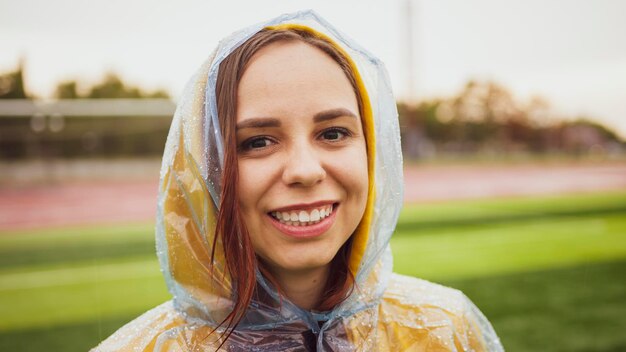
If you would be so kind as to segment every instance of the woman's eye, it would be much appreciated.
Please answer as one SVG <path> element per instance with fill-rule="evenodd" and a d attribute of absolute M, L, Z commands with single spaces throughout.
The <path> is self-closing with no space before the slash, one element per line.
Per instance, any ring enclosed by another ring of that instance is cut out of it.
<path fill-rule="evenodd" d="M 333 141 L 337 141 L 342 139 L 349 135 L 348 131 L 342 128 L 330 128 L 332 129 L 325 130 L 321 135 L 322 138 L 326 140 Z"/>
<path fill-rule="evenodd" d="M 273 143 L 269 138 L 263 137 L 255 137 L 257 138 L 253 138 L 246 141 L 242 144 L 242 149 L 245 150 L 251 150 L 264 148 L 269 146 Z"/>

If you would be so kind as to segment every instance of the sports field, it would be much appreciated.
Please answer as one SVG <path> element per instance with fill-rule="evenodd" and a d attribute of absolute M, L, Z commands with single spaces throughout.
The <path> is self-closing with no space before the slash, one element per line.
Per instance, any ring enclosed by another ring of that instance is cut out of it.
<path fill-rule="evenodd" d="M 580 195 L 462 201 L 406 206 L 392 242 L 396 271 L 425 278 L 461 289 L 488 315 L 508 351 L 626 351 L 626 256 L 626 191 Z M 154 253 L 153 226 L 150 222 L 110 226 L 89 226 L 40 230 L 17 230 L 0 232 L 0 351 L 85 351 L 137 315 L 169 298 Z"/>

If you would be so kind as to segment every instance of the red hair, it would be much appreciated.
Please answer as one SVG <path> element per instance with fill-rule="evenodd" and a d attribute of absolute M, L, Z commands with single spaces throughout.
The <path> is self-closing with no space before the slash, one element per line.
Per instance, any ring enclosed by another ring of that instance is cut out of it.
<path fill-rule="evenodd" d="M 238 177 L 238 161 L 236 137 L 237 91 L 239 83 L 250 60 L 261 48 L 278 41 L 301 41 L 320 49 L 336 61 L 346 75 L 355 92 L 361 116 L 363 116 L 362 97 L 356 83 L 356 78 L 349 61 L 332 43 L 305 30 L 295 29 L 266 29 L 257 33 L 236 49 L 220 63 L 216 86 L 217 111 L 224 144 L 224 164 L 222 178 L 221 200 L 218 213 L 216 232 L 213 249 L 219 235 L 223 244 L 227 266 L 231 277 L 234 289 L 234 306 L 231 312 L 220 325 L 225 324 L 229 331 L 227 338 L 243 317 L 257 289 L 255 274 L 257 268 L 280 292 L 277 282 L 256 256 L 239 208 Z M 354 278 L 348 266 L 352 244 L 351 236 L 340 249 L 331 262 L 330 272 L 322 296 L 315 309 L 321 311 L 330 310 L 347 298 L 354 287 Z"/>

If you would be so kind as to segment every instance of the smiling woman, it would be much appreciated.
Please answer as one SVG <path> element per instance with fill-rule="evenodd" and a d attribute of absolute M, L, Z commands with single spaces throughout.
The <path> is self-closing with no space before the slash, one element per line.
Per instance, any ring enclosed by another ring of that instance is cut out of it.
<path fill-rule="evenodd" d="M 222 42 L 215 53 L 192 79 L 174 118 L 164 154 L 157 223 L 157 249 L 163 272 L 173 299 L 133 321 L 98 346 L 95 350 L 172 351 L 211 351 L 221 349 L 231 351 L 424 351 L 499 351 L 503 349 L 489 322 L 467 298 L 458 291 L 392 273 L 389 240 L 397 220 L 402 200 L 402 169 L 397 114 L 384 67 L 378 60 L 339 33 L 311 11 L 283 16 L 236 33 Z"/>
<path fill-rule="evenodd" d="M 286 31 L 263 31 L 254 38 L 276 38 L 274 42 L 257 51 L 247 64 L 238 86 L 236 138 L 238 146 L 239 204 L 247 228 L 255 228 L 249 234 L 255 253 L 261 260 L 267 276 L 272 276 L 294 304 L 307 309 L 327 310 L 336 305 L 338 301 L 324 302 L 323 288 L 342 290 L 323 283 L 330 283 L 345 287 L 349 280 L 346 269 L 333 272 L 340 280 L 328 280 L 330 264 L 335 257 L 345 265 L 347 249 L 342 250 L 342 255 L 335 256 L 354 231 L 363 216 L 367 199 L 368 177 L 366 145 L 356 95 L 356 88 L 331 56 L 303 40 L 317 40 L 306 32 Z M 236 57 L 239 52 L 235 51 L 231 57 Z M 221 101 L 218 89 L 218 106 Z"/>

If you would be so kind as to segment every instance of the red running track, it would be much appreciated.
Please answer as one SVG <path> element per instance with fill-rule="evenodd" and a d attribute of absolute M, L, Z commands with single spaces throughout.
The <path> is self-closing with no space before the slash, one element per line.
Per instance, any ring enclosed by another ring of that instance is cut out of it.
<path fill-rule="evenodd" d="M 626 163 L 609 163 L 611 164 L 571 165 L 469 166 L 410 166 L 405 168 L 405 202 L 426 202 L 458 199 L 567 193 L 576 193 L 618 189 L 626 190 Z M 145 180 L 65 183 L 17 188 L 0 188 L 0 230 L 13 230 L 89 224 L 121 223 L 152 220 L 155 216 L 158 180 L 154 178 Z"/>

